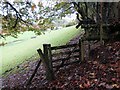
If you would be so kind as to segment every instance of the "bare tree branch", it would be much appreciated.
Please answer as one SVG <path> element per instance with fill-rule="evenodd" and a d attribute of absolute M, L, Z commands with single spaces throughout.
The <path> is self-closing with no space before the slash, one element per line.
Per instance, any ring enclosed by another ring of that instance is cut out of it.
<path fill-rule="evenodd" d="M 16 19 L 15 23 L 13 27 L 14 28 L 17 26 L 18 22 L 19 19 L 26 24 L 28 24 L 32 25 L 32 23 L 30 23 L 22 19 L 22 17 L 19 12 L 15 9 L 11 3 L 7 2 L 4 3 L 8 5 L 16 12 Z"/>

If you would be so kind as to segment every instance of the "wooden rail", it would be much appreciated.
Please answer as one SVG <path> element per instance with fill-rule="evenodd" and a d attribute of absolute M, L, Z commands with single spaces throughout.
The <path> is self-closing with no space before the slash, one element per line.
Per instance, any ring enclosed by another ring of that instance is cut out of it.
<path fill-rule="evenodd" d="M 59 54 L 64 55 L 72 53 L 75 53 L 80 51 L 80 49 L 76 49 L 76 50 L 73 51 L 75 52 L 69 51 L 61 52 L 53 53 L 52 56 L 58 56 Z"/>
<path fill-rule="evenodd" d="M 67 48 L 70 47 L 68 48 L 76 46 L 79 44 L 69 44 L 71 45 L 67 45 L 57 46 L 51 47 L 51 50 L 54 50 Z"/>
<path fill-rule="evenodd" d="M 78 60 L 71 62 L 63 64 L 64 65 L 58 65 L 52 67 L 54 68 L 60 68 L 61 67 L 70 65 L 76 63 L 81 62 Z M 57 70 L 56 69 L 56 71 L 57 71 Z"/>
<path fill-rule="evenodd" d="M 75 56 L 70 56 L 66 58 L 61 58 L 53 60 L 52 62 L 64 61 L 69 59 L 70 58 L 79 58 L 79 55 L 73 55 Z"/>
<path fill-rule="evenodd" d="M 51 50 L 57 50 L 61 49 L 62 50 L 67 49 L 63 52 L 64 51 L 58 51 L 56 54 L 55 51 L 52 55 L 52 57 L 56 57 L 60 55 L 65 55 L 65 57 L 64 58 L 60 57 L 62 58 L 53 59 L 52 62 L 53 63 L 57 63 L 57 62 L 61 64 L 54 66 L 56 65 L 53 66 L 54 68 L 57 67 L 56 70 L 56 71 L 60 69 L 61 67 L 72 64 L 73 63 L 75 63 L 79 61 L 80 62 L 81 60 L 82 62 L 84 58 L 83 54 L 84 55 L 83 51 L 81 50 L 84 50 L 80 48 L 83 48 L 82 41 L 83 43 L 83 40 L 79 40 L 79 43 L 77 44 L 73 44 L 67 45 L 57 46 L 51 47 Z M 76 60 L 72 61 L 68 61 L 72 58 L 76 58 L 76 59 Z M 69 52 L 69 48 L 71 48 L 70 50 Z M 79 58 L 79 59 L 78 61 L 77 58 Z M 76 55 L 74 54 L 77 53 Z"/>

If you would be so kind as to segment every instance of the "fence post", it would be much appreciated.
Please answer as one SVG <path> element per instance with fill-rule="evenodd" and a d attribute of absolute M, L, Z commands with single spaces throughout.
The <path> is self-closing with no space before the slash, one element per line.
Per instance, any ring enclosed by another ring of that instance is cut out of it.
<path fill-rule="evenodd" d="M 88 41 L 88 51 L 87 56 L 88 54 L 88 60 L 90 60 L 90 50 L 91 46 L 90 48 L 91 44 L 91 41 Z"/>
<path fill-rule="evenodd" d="M 81 62 L 81 39 L 79 39 L 79 59 Z"/>
<path fill-rule="evenodd" d="M 46 65 L 46 76 L 47 80 L 51 81 L 52 80 L 54 79 L 54 75 L 53 71 L 52 60 L 51 48 L 51 44 L 43 44 L 43 48 L 45 61 L 44 61 Z"/>
<path fill-rule="evenodd" d="M 83 61 L 84 59 L 84 49 L 83 45 L 83 41 L 82 37 L 79 41 L 79 46 L 80 50 L 79 54 L 80 52 L 80 60 Z"/>

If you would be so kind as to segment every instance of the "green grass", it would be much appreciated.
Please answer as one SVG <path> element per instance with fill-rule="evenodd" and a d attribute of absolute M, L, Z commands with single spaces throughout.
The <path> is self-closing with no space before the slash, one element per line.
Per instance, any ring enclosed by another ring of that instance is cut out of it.
<path fill-rule="evenodd" d="M 7 45 L 3 46 L 0 47 L 0 51 L 2 51 L 2 68 L 0 68 L 0 74 L 4 73 L 6 70 L 10 70 L 9 69 L 14 67 L 22 63 L 26 60 L 27 60 L 34 55 L 37 54 L 37 49 L 40 48 L 42 49 L 42 44 L 51 44 L 53 46 L 57 45 L 61 45 L 65 44 L 71 39 L 77 35 L 80 34 L 81 30 L 79 29 L 75 29 L 75 26 L 71 26 L 73 27 L 64 28 L 61 30 L 57 30 L 49 32 L 46 32 L 45 34 L 35 37 L 37 38 L 31 39 L 30 40 L 29 36 L 34 36 L 34 34 L 32 33 L 24 34 L 17 38 L 17 40 L 21 39 L 25 39 L 23 41 L 19 41 L 15 43 L 11 43 Z M 6 42 L 10 42 L 14 39 L 9 39 L 12 37 L 9 37 L 6 41 Z M 14 40 L 16 40 L 15 38 Z"/>
<path fill-rule="evenodd" d="M 26 31 L 26 32 L 19 34 L 18 33 L 18 38 L 11 37 L 11 36 L 6 37 L 6 39 L 2 38 L 1 41 L 5 43 L 9 43 L 14 41 L 17 40 L 23 40 L 24 39 L 25 40 L 30 39 L 31 36 L 36 36 L 34 32 L 30 31 Z"/>

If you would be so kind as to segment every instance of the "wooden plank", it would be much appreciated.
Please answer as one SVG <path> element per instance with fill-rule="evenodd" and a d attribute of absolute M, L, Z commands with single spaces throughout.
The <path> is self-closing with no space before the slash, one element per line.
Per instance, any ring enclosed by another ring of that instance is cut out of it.
<path fill-rule="evenodd" d="M 84 49 L 83 42 L 84 42 L 82 38 L 79 42 L 80 42 L 81 50 L 81 61 L 85 60 L 84 59 Z"/>
<path fill-rule="evenodd" d="M 66 54 L 75 53 L 80 51 L 80 49 L 76 49 L 76 50 L 73 51 L 75 52 L 69 51 L 62 52 L 54 53 L 52 54 L 53 58 L 55 56 L 61 55 L 59 54 L 65 55 Z"/>
<path fill-rule="evenodd" d="M 79 44 L 69 44 L 71 45 L 67 45 L 57 46 L 51 47 L 51 50 L 54 50 L 67 48 L 77 46 Z"/>
<path fill-rule="evenodd" d="M 67 63 L 66 63 L 62 65 L 53 66 L 53 68 L 58 68 L 70 65 L 76 63 L 81 62 L 79 60 L 75 60 L 75 61 Z"/>
<path fill-rule="evenodd" d="M 37 72 L 38 69 L 42 61 L 41 59 L 40 59 L 33 73 L 30 77 L 26 85 L 26 86 L 30 85 L 32 80 Z M 39 51 L 39 53 L 40 53 L 40 52 Z"/>
<path fill-rule="evenodd" d="M 63 65 L 65 61 L 66 60 L 62 60 L 62 63 L 61 61 L 60 66 L 64 66 Z M 72 53 L 70 53 L 67 57 L 66 59 L 69 60 Z M 72 50 L 73 53 L 74 51 L 76 48 L 76 47 L 78 44 L 75 46 L 74 47 Z M 58 67 L 56 70 L 59 69 Z"/>
<path fill-rule="evenodd" d="M 66 57 L 68 58 L 63 58 L 52 60 L 52 62 L 64 61 L 69 59 L 72 58 L 79 58 L 79 55 L 73 55 L 75 56 Z"/>
<path fill-rule="evenodd" d="M 81 40 L 79 38 L 79 59 L 81 62 Z"/>

